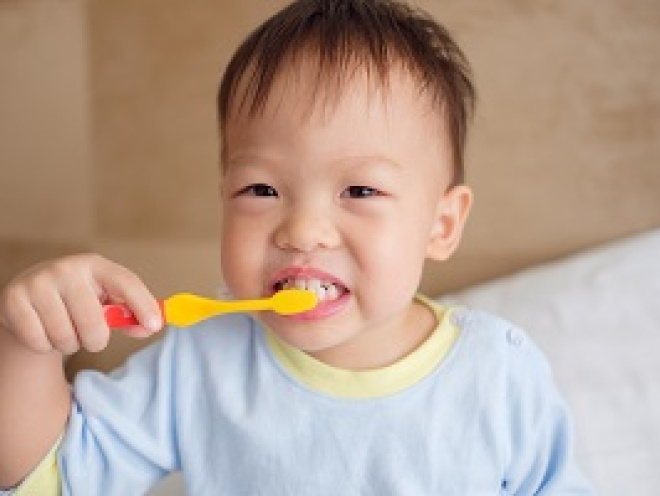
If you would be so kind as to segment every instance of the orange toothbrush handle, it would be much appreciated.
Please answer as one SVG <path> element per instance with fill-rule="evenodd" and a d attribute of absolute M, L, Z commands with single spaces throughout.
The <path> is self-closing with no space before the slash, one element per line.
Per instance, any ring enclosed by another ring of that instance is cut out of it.
<path fill-rule="evenodd" d="M 139 322 L 136 317 L 126 305 L 122 304 L 109 304 L 103 306 L 104 315 L 107 323 L 110 328 L 121 328 L 139 325 Z M 165 316 L 164 305 L 164 300 L 158 300 L 159 306 L 164 320 Z"/>

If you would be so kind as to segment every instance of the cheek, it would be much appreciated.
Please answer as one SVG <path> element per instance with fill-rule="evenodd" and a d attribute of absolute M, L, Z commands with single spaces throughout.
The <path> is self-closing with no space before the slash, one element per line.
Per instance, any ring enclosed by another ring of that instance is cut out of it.
<path fill-rule="evenodd" d="M 358 263 L 364 273 L 368 291 L 374 294 L 378 294 L 388 300 L 402 297 L 407 298 L 415 293 L 418 287 L 425 258 L 426 244 L 426 236 L 422 236 L 420 230 L 411 228 L 410 224 L 402 221 L 392 221 L 389 225 L 375 224 L 370 225 L 369 229 L 363 229 L 361 256 Z"/>
<path fill-rule="evenodd" d="M 422 209 L 420 204 L 403 204 L 389 215 L 385 215 L 380 218 L 372 219 L 372 222 L 366 222 L 359 230 L 364 243 L 375 258 L 389 261 L 387 265 L 398 266 L 410 266 L 410 264 L 423 264 L 431 228 L 431 219 L 427 208 Z"/>
<path fill-rule="evenodd" d="M 402 244 L 393 245 L 389 248 L 381 245 L 375 248 L 365 270 L 364 276 L 356 294 L 362 312 L 371 319 L 379 320 L 397 314 L 406 308 L 418 290 L 421 274 L 421 267 L 417 257 L 407 250 L 402 250 Z"/>
<path fill-rule="evenodd" d="M 410 244 L 393 242 L 388 244 L 384 243 L 376 246 L 372 252 L 372 260 L 371 264 L 372 279 L 392 291 L 402 291 L 406 293 L 414 292 L 418 286 L 424 261 L 424 257 L 420 254 L 420 250 L 413 247 L 413 241 Z"/>
<path fill-rule="evenodd" d="M 259 285 L 261 280 L 261 273 L 263 261 L 263 253 L 264 241 L 259 234 L 261 232 L 248 223 L 228 221 L 222 223 L 220 238 L 221 240 L 220 247 L 222 272 L 225 283 L 234 295 L 239 296 L 254 295 L 256 291 L 260 291 Z"/>

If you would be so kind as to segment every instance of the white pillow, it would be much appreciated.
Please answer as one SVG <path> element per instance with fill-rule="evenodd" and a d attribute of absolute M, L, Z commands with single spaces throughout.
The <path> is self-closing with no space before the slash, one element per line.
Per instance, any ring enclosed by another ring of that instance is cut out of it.
<path fill-rule="evenodd" d="M 463 305 L 485 309 L 508 319 L 524 328 L 549 358 L 558 384 L 572 408 L 576 423 L 578 461 L 595 485 L 596 494 L 618 496 L 625 494 L 640 496 L 660 495 L 660 229 L 598 247 L 566 259 L 529 269 L 508 277 L 477 286 L 445 298 Z"/>

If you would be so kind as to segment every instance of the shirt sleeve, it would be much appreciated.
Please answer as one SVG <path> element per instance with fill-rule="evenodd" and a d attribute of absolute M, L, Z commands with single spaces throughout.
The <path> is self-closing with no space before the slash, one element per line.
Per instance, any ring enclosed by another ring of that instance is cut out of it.
<path fill-rule="evenodd" d="M 556 387 L 546 358 L 520 330 L 510 329 L 507 335 L 511 350 L 511 371 L 507 399 L 510 408 L 509 425 L 512 441 L 508 473 L 502 487 L 507 495 L 563 495 L 584 496 L 593 494 L 592 489 L 576 465 L 573 451 L 575 442 L 571 415 L 567 404 Z"/>
<path fill-rule="evenodd" d="M 169 331 L 161 340 L 131 356 L 124 366 L 107 375 L 94 371 L 85 371 L 78 374 L 73 386 L 73 402 L 67 427 L 58 455 L 59 472 L 62 479 L 62 495 L 101 494 L 112 495 L 143 494 L 170 472 L 179 468 L 175 405 L 177 396 L 175 384 L 176 340 Z"/>

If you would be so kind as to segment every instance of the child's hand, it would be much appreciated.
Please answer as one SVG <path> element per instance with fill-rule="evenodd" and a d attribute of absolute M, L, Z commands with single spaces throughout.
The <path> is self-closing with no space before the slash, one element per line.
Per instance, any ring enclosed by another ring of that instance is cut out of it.
<path fill-rule="evenodd" d="M 127 330 L 132 336 L 145 337 L 160 329 L 163 325 L 157 301 L 138 277 L 128 270 L 98 255 L 86 254 L 57 259 L 34 266 L 14 279 L 0 294 L 0 326 L 14 335 L 22 344 L 35 351 L 45 352 L 56 350 L 64 354 L 70 354 L 81 348 L 91 351 L 99 351 L 106 347 L 110 334 L 102 309 L 103 303 L 124 302 L 129 306 L 143 326 Z"/>

